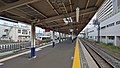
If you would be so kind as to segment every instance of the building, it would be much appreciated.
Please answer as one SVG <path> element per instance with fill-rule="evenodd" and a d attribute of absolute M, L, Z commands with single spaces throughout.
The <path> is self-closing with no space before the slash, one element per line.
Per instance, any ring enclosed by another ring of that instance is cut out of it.
<path fill-rule="evenodd" d="M 85 38 L 85 36 L 86 36 L 84 31 L 80 32 L 80 34 L 78 36 L 78 37 Z"/>
<path fill-rule="evenodd" d="M 116 46 L 120 46 L 120 0 L 106 0 L 103 4 L 99 9 L 97 13 L 97 18 L 100 24 L 100 41 L 106 43 L 112 43 Z M 89 30 L 85 30 L 87 31 L 86 34 L 88 34 L 88 38 L 92 39 L 97 40 L 98 33 L 97 32 L 97 28 L 96 27 L 92 27 L 94 28 L 90 28 Z"/>
<path fill-rule="evenodd" d="M 97 27 L 91 27 L 93 28 L 88 28 L 84 31 L 85 33 L 85 37 L 91 39 L 96 40 L 97 42 L 98 36 Z"/>
<path fill-rule="evenodd" d="M 26 25 L 27 26 L 19 25 L 11 25 L 5 24 L 1 24 L 0 27 L 0 39 L 3 40 L 7 40 L 15 42 L 21 42 L 26 41 L 30 41 L 30 27 Z"/>

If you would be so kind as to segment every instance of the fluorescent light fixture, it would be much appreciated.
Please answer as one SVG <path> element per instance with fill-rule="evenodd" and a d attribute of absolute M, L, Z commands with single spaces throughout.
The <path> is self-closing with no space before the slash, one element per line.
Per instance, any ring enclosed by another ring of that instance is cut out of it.
<path fill-rule="evenodd" d="M 73 32 L 73 29 L 70 29 L 70 32 Z"/>
<path fill-rule="evenodd" d="M 79 7 L 77 7 L 76 10 L 76 22 L 79 22 Z"/>
<path fill-rule="evenodd" d="M 78 31 L 78 27 L 76 30 Z"/>
<path fill-rule="evenodd" d="M 63 18 L 63 20 L 67 26 L 68 22 L 66 19 L 67 18 Z"/>
<path fill-rule="evenodd" d="M 70 22 L 73 22 L 72 18 L 70 16 L 69 18 Z"/>
<path fill-rule="evenodd" d="M 66 18 L 63 18 L 63 22 L 64 21 L 66 25 L 71 22 L 73 22 L 72 18 L 70 17 Z"/>

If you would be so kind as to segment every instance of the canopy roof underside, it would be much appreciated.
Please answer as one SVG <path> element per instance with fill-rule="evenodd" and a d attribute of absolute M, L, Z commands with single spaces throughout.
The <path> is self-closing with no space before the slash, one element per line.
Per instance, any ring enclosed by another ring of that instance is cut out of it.
<path fill-rule="evenodd" d="M 73 29 L 75 34 L 78 34 L 87 24 L 93 16 L 104 1 L 105 0 L 0 0 L 0 16 L 1 16 L 13 19 L 19 21 L 29 24 L 31 24 L 35 19 L 40 20 L 35 24 L 38 26 L 42 28 L 49 29 L 60 32 L 65 33 L 70 33 L 70 29 Z M 78 7 L 80 8 L 79 21 L 80 22 L 76 22 L 76 7 Z M 69 19 L 66 19 L 70 17 L 72 18 L 72 22 L 69 22 L 69 24 L 65 24 L 65 22 L 63 21 L 63 17 L 64 18 L 69 21 Z"/>

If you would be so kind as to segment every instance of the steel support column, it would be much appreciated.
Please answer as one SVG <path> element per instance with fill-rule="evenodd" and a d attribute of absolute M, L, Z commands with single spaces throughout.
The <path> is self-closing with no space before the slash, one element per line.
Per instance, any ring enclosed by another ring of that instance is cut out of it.
<path fill-rule="evenodd" d="M 35 37 L 36 39 L 35 32 L 35 23 L 32 23 L 31 26 L 31 58 L 37 57 L 35 55 Z"/>
<path fill-rule="evenodd" d="M 100 23 L 98 23 L 98 44 L 100 41 Z"/>
<path fill-rule="evenodd" d="M 59 44 L 61 41 L 61 36 L 59 31 Z"/>
<path fill-rule="evenodd" d="M 116 47 L 117 45 L 117 36 L 113 36 L 115 37 L 114 44 Z"/>
<path fill-rule="evenodd" d="M 73 30 L 72 32 L 72 43 L 73 41 Z"/>
<path fill-rule="evenodd" d="M 65 35 L 65 41 L 66 39 L 66 33 Z"/>
<path fill-rule="evenodd" d="M 63 41 L 63 32 L 62 34 L 62 43 Z"/>
<path fill-rule="evenodd" d="M 53 34 L 53 47 L 55 47 L 55 33 L 54 30 L 52 36 Z"/>

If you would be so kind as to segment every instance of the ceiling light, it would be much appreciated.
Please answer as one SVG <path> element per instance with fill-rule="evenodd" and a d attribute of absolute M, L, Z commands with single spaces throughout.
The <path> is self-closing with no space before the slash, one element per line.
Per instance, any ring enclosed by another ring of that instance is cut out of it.
<path fill-rule="evenodd" d="M 70 32 L 73 32 L 73 29 L 70 29 Z"/>
<path fill-rule="evenodd" d="M 76 22 L 79 22 L 79 7 L 77 7 L 76 10 Z"/>
<path fill-rule="evenodd" d="M 70 17 L 66 18 L 63 18 L 63 20 L 67 26 L 68 22 L 69 23 L 73 22 L 72 18 Z"/>
<path fill-rule="evenodd" d="M 76 30 L 78 31 L 78 27 Z"/>

